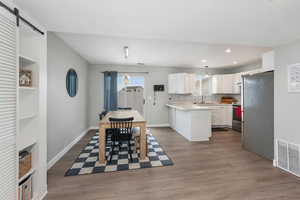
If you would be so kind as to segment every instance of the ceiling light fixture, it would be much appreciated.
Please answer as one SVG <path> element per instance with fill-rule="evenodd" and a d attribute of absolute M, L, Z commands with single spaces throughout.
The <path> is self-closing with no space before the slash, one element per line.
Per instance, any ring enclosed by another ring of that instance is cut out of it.
<path fill-rule="evenodd" d="M 233 61 L 234 66 L 235 65 L 239 63 L 237 61 Z"/>
<path fill-rule="evenodd" d="M 206 63 L 208 61 L 205 59 L 200 60 L 203 62 L 201 63 Z"/>
<path fill-rule="evenodd" d="M 124 46 L 124 55 L 125 59 L 127 59 L 129 55 L 129 50 L 128 46 Z"/>
<path fill-rule="evenodd" d="M 229 48 L 224 51 L 227 53 L 231 53 L 231 49 Z"/>
<path fill-rule="evenodd" d="M 205 73 L 204 77 L 205 79 L 210 77 L 209 73 L 208 72 L 208 66 L 204 66 Z"/>

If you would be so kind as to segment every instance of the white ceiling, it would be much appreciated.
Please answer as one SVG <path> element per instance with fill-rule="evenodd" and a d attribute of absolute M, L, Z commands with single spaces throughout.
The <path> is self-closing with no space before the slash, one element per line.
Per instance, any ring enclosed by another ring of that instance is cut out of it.
<path fill-rule="evenodd" d="M 300 28 L 299 24 L 300 14 L 300 0 L 147 0 L 131 0 L 127 1 L 121 0 L 53 0 L 44 1 L 28 0 L 15 0 L 17 4 L 26 10 L 42 23 L 51 31 L 57 32 L 81 34 L 81 36 L 61 34 L 61 37 L 92 63 L 124 63 L 117 52 L 125 45 L 130 46 L 131 52 L 130 62 L 143 62 L 147 64 L 164 65 L 198 65 L 203 56 L 212 61 L 211 66 L 226 66 L 235 59 L 241 62 L 253 59 L 262 49 L 241 47 L 237 50 L 242 51 L 230 58 L 222 56 L 218 50 L 225 47 L 208 46 L 202 44 L 232 44 L 224 46 L 243 45 L 261 47 L 273 47 L 300 39 Z M 96 38 L 97 42 L 93 43 L 91 38 Z M 91 42 L 90 49 L 85 42 Z M 218 60 L 225 60 L 224 63 L 218 63 Z"/>
<path fill-rule="evenodd" d="M 112 37 L 93 35 L 86 35 L 63 33 L 56 33 L 61 38 L 70 46 L 78 52 L 92 64 L 117 64 L 134 65 L 142 62 L 149 66 L 184 67 L 201 67 L 207 65 L 210 67 L 225 67 L 234 66 L 233 61 L 237 61 L 239 66 L 249 62 L 254 61 L 261 57 L 261 54 L 269 49 L 266 48 L 262 48 L 233 45 L 210 45 L 198 43 L 185 42 L 161 40 L 132 39 L 116 37 Z M 125 60 L 123 46 L 129 46 L 129 57 Z M 225 50 L 230 47 L 232 53 L 225 53 Z M 201 62 L 204 59 L 208 61 L 205 63 Z"/>

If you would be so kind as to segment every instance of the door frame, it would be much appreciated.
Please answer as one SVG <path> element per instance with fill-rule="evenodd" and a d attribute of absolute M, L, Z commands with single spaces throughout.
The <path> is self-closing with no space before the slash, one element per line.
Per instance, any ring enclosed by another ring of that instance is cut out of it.
<path fill-rule="evenodd" d="M 120 76 L 129 75 L 130 77 L 135 76 L 139 76 L 144 77 L 144 82 L 143 99 L 144 100 L 143 107 L 143 116 L 147 121 L 147 101 L 146 97 L 147 97 L 148 78 L 149 73 L 147 72 L 132 72 L 128 71 L 130 72 L 118 72 L 118 76 Z"/>

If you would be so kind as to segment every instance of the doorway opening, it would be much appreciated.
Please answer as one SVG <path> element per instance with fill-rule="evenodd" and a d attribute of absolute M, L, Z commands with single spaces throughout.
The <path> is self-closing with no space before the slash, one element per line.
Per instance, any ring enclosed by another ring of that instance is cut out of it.
<path fill-rule="evenodd" d="M 139 113 L 145 117 L 145 75 L 142 73 L 119 73 L 118 76 L 118 107 L 121 108 L 132 108 L 133 110 L 137 110 Z"/>

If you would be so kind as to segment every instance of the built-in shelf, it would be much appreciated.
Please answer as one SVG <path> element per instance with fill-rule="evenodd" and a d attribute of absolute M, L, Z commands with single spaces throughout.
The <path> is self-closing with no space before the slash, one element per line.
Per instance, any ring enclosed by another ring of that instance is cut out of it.
<path fill-rule="evenodd" d="M 29 87 L 21 86 L 20 85 L 19 90 L 30 91 L 34 91 L 38 89 L 35 87 Z"/>
<path fill-rule="evenodd" d="M 18 146 L 18 152 L 24 151 L 26 149 L 35 147 L 33 146 L 36 145 L 37 141 L 37 139 L 36 138 L 32 138 L 32 140 L 30 141 L 24 141 L 26 142 L 22 143 L 22 146 Z"/>
<path fill-rule="evenodd" d="M 19 184 L 21 182 L 31 175 L 35 172 L 35 169 L 34 168 L 32 169 L 23 176 L 20 178 L 19 179 Z"/>
<path fill-rule="evenodd" d="M 19 179 L 20 182 L 32 175 L 32 200 L 39 200 L 43 194 L 46 187 L 46 178 L 44 175 L 47 171 L 46 155 L 47 146 L 46 141 L 47 137 L 46 132 L 46 128 L 44 125 L 45 120 L 40 113 L 40 107 L 46 108 L 45 100 L 39 97 L 46 95 L 42 92 L 43 84 L 48 82 L 44 79 L 39 78 L 45 76 L 46 62 L 46 54 L 42 53 L 46 51 L 46 46 L 47 38 L 37 33 L 27 26 L 23 26 L 24 23 L 20 23 L 18 38 L 18 58 L 17 56 L 19 74 L 17 74 L 17 77 L 25 78 L 22 73 L 27 73 L 26 76 L 31 76 L 31 86 L 29 87 L 18 85 L 18 119 L 17 144 L 17 148 L 18 152 L 25 150 L 32 152 L 32 169 L 24 176 Z"/>
<path fill-rule="evenodd" d="M 20 116 L 20 120 L 23 120 L 33 118 L 38 115 L 36 114 L 38 113 L 32 113 L 30 114 L 22 115 Z"/>
<path fill-rule="evenodd" d="M 30 65 L 37 63 L 35 60 L 27 56 L 21 55 L 19 55 L 20 66 L 24 67 Z"/>

